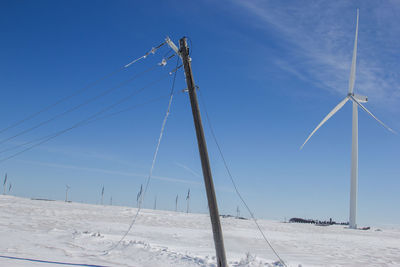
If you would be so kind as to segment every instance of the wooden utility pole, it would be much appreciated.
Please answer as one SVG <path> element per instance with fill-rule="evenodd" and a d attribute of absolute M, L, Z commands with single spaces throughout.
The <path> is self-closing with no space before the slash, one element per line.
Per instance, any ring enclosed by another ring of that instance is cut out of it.
<path fill-rule="evenodd" d="M 225 252 L 222 232 L 216 198 L 212 176 L 206 144 L 203 129 L 194 81 L 191 68 L 191 60 L 189 56 L 189 50 L 186 37 L 179 40 L 179 52 L 183 62 L 188 92 L 189 92 L 190 100 L 198 144 L 202 167 L 202 170 L 205 184 L 208 202 L 210 216 L 212 227 L 217 259 L 217 263 L 218 267 L 227 267 L 226 257 Z"/>

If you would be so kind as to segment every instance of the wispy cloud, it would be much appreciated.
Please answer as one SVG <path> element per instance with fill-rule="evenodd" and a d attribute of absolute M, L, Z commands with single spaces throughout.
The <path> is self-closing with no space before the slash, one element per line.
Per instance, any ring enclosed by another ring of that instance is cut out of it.
<path fill-rule="evenodd" d="M 357 6 L 351 1 L 284 1 L 266 1 L 250 0 L 246 1 L 232 0 L 238 6 L 242 8 L 250 19 L 251 26 L 263 29 L 270 34 L 275 34 L 281 38 L 286 55 L 275 59 L 276 65 L 303 80 L 307 80 L 320 88 L 328 90 L 333 93 L 343 95 L 347 92 L 354 38 Z M 359 2 L 360 12 L 358 62 L 355 88 L 359 93 L 367 95 L 372 101 L 397 107 L 400 99 L 400 46 L 399 41 L 400 30 L 398 26 L 400 13 L 400 2 L 390 1 L 376 5 L 376 2 L 363 1 Z"/>
<path fill-rule="evenodd" d="M 132 162 L 125 160 L 124 160 L 117 156 L 109 153 L 105 153 L 94 151 L 87 150 L 83 150 L 77 147 L 65 146 L 41 146 L 40 149 L 49 152 L 53 153 L 67 156 L 75 158 L 83 158 L 99 160 L 116 163 L 128 166 L 132 165 Z"/>
<path fill-rule="evenodd" d="M 58 168 L 70 169 L 82 171 L 97 172 L 97 173 L 108 174 L 123 176 L 143 178 L 147 178 L 148 174 L 144 174 L 129 172 L 120 171 L 105 169 L 96 168 L 84 167 L 73 165 L 62 164 L 47 162 L 38 161 L 18 160 L 25 163 L 34 164 L 44 166 Z M 202 183 L 195 181 L 182 179 L 178 178 L 168 177 L 162 176 L 152 175 L 152 179 L 169 182 L 178 183 L 182 183 L 195 185 L 199 185 Z"/>
<path fill-rule="evenodd" d="M 189 167 L 181 163 L 175 162 L 175 166 L 176 165 L 184 169 L 189 172 L 195 176 L 199 178 L 202 178 L 201 175 Z"/>
<path fill-rule="evenodd" d="M 59 168 L 75 170 L 82 171 L 95 172 L 104 174 L 108 174 L 122 176 L 142 178 L 147 178 L 149 174 L 145 174 L 129 172 L 119 171 L 106 169 L 86 167 L 77 166 L 75 165 L 61 164 L 49 162 L 40 161 L 22 160 L 18 160 L 21 162 L 38 165 L 55 168 Z M 166 182 L 177 183 L 181 183 L 190 185 L 195 186 L 199 186 L 203 189 L 204 187 L 202 182 L 195 181 L 178 178 L 154 175 L 152 175 L 152 179 L 158 180 Z M 216 190 L 232 193 L 235 191 L 231 187 L 227 186 L 216 186 Z M 202 177 L 199 175 L 193 171 L 193 174 Z M 182 167 L 186 165 L 181 165 Z M 187 169 L 188 170 L 191 168 Z"/>

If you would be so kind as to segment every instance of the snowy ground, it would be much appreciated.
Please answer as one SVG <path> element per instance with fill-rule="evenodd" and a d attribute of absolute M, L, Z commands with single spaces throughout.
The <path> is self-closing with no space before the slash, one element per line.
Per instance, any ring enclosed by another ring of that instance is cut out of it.
<path fill-rule="evenodd" d="M 111 251 L 105 252 L 120 239 L 129 224 L 136 209 L 126 207 L 92 205 L 77 203 L 67 203 L 59 201 L 41 201 L 0 195 L 0 266 L 51 266 L 57 263 L 34 262 L 30 260 L 54 261 L 52 262 L 108 266 L 215 266 L 214 250 L 209 217 L 203 214 L 190 214 L 166 211 L 143 210 L 131 232 L 123 243 Z M 384 266 L 400 266 L 400 229 L 373 229 L 366 231 L 346 229 L 342 226 L 332 226 L 326 227 L 261 220 L 260 224 L 276 249 L 289 266 Z M 276 259 L 257 231 L 252 221 L 229 218 L 222 218 L 222 223 L 229 266 L 279 266 Z"/>

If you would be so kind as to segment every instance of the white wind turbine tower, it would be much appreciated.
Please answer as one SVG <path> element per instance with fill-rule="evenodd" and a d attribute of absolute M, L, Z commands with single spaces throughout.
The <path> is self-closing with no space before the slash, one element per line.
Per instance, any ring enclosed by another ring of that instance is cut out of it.
<path fill-rule="evenodd" d="M 351 168 L 351 176 L 350 199 L 350 204 L 349 227 L 354 229 L 357 228 L 356 220 L 357 206 L 357 198 L 358 176 L 358 105 L 366 112 L 382 125 L 390 131 L 395 133 L 392 129 L 387 126 L 370 112 L 370 111 L 360 103 L 366 103 L 369 99 L 365 96 L 354 94 L 354 88 L 356 69 L 357 44 L 358 34 L 358 29 L 359 11 L 357 8 L 357 17 L 355 38 L 349 82 L 349 90 L 347 96 L 328 114 L 312 132 L 308 137 L 304 143 L 300 148 L 301 150 L 307 142 L 316 131 L 330 118 L 339 110 L 345 105 L 348 100 L 351 100 L 353 103 L 352 122 L 352 145 Z"/>

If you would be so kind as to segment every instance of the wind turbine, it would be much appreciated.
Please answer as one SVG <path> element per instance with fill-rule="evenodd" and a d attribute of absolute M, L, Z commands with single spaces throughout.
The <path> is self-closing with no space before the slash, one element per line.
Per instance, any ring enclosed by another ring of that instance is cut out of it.
<path fill-rule="evenodd" d="M 301 150 L 307 142 L 316 131 L 330 118 L 339 110 L 350 100 L 353 102 L 352 121 L 352 139 L 351 174 L 350 201 L 349 228 L 356 229 L 357 227 L 356 221 L 357 205 L 357 198 L 358 176 L 358 105 L 366 112 L 382 125 L 390 131 L 396 133 L 381 121 L 375 116 L 363 105 L 360 103 L 366 103 L 369 99 L 365 96 L 358 95 L 354 93 L 354 88 L 356 69 L 357 46 L 358 32 L 359 11 L 357 8 L 357 17 L 355 38 L 354 45 L 351 68 L 349 82 L 349 88 L 347 96 L 329 113 L 311 133 L 303 144 L 300 148 Z"/>
<path fill-rule="evenodd" d="M 104 185 L 103 185 L 101 193 L 101 205 L 103 205 L 104 191 Z"/>
<path fill-rule="evenodd" d="M 70 188 L 70 186 L 68 185 L 66 185 L 66 189 L 65 202 L 68 202 L 68 192 Z"/>
<path fill-rule="evenodd" d="M 189 212 L 189 208 L 190 198 L 190 189 L 189 187 L 186 199 L 187 201 L 187 214 Z"/>
<path fill-rule="evenodd" d="M 6 172 L 3 184 L 3 195 L 7 194 L 6 193 L 6 188 L 7 178 L 7 174 Z"/>

